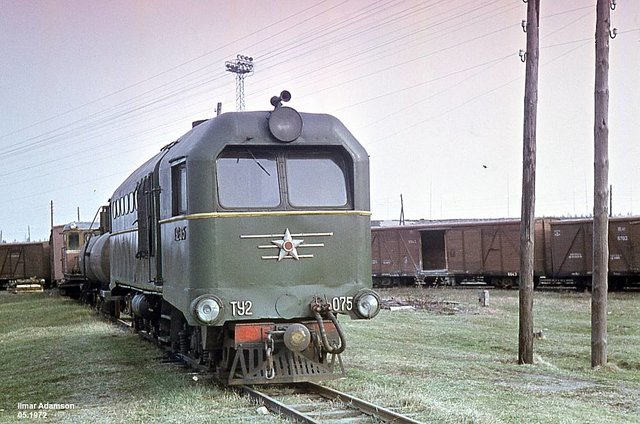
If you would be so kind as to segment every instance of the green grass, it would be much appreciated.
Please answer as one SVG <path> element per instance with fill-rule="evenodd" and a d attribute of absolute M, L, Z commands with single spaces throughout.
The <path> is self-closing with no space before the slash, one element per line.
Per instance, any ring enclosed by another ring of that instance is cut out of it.
<path fill-rule="evenodd" d="M 92 423 L 115 422 L 175 423 L 194 422 L 285 422 L 277 417 L 263 417 L 256 414 L 256 406 L 247 398 L 221 388 L 207 379 L 194 380 L 189 370 L 177 365 L 161 364 L 162 352 L 155 346 L 101 319 L 91 310 L 70 299 L 43 294 L 15 295 L 0 291 L 0 422 L 12 423 L 18 421 L 18 403 L 62 403 L 76 405 L 74 410 L 49 411 L 45 419 L 26 419 L 22 421 Z"/>
<path fill-rule="evenodd" d="M 490 291 L 490 307 L 478 307 L 475 290 L 428 289 L 393 291 L 394 297 L 399 298 L 459 301 L 459 312 L 454 315 L 445 315 L 427 310 L 390 312 L 385 310 L 376 319 L 376 327 L 363 322 L 345 322 L 346 331 L 350 336 L 350 345 L 344 359 L 349 368 L 348 379 L 335 383 L 334 387 L 397 409 L 425 422 L 514 423 L 605 423 L 640 422 L 640 295 L 636 293 L 611 293 L 609 301 L 609 366 L 594 371 L 590 366 L 590 294 L 535 292 L 534 325 L 536 331 L 542 330 L 545 338 L 534 340 L 535 365 L 518 366 L 518 291 Z"/>
<path fill-rule="evenodd" d="M 343 319 L 348 345 L 343 357 L 349 378 L 326 383 L 340 390 L 406 413 L 421 421 L 443 423 L 640 423 L 640 293 L 611 293 L 609 300 L 609 366 L 594 371 L 590 366 L 590 294 L 535 292 L 534 327 L 546 337 L 535 341 L 536 365 L 518 366 L 518 291 L 490 291 L 490 307 L 479 308 L 475 290 L 428 289 L 424 290 L 399 290 L 382 293 L 423 304 L 441 300 L 458 302 L 453 310 L 450 305 L 411 311 L 383 312 L 371 322 Z M 194 381 L 192 373 L 180 366 L 161 364 L 162 353 L 156 347 L 100 319 L 93 311 L 71 300 L 46 294 L 13 295 L 0 291 L 0 422 L 17 422 L 18 403 L 67 403 L 75 405 L 75 410 L 51 411 L 43 422 L 181 422 L 286 422 L 275 415 L 260 416 L 250 399 L 222 388 L 204 378 Z"/>

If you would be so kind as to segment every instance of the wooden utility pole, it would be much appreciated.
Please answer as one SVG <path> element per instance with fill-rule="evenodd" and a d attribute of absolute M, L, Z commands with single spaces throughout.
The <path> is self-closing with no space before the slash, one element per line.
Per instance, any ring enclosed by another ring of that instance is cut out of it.
<path fill-rule="evenodd" d="M 519 294 L 519 351 L 518 364 L 533 364 L 533 291 L 535 200 L 536 139 L 537 96 L 538 86 L 539 28 L 539 8 L 540 0 L 528 0 L 527 7 L 527 22 L 526 29 L 527 37 L 526 66 L 524 106 L 522 199 L 520 234 L 520 271 Z"/>
<path fill-rule="evenodd" d="M 608 203 L 609 199 L 608 170 L 609 166 L 608 157 L 608 114 L 609 92 L 608 88 L 610 19 L 610 0 L 598 0 L 597 4 L 595 41 L 596 49 L 595 55 L 596 63 L 595 71 L 594 134 L 594 203 L 593 248 L 592 299 L 591 304 L 592 313 L 591 322 L 592 326 L 591 339 L 591 364 L 593 368 L 607 364 L 607 302 L 608 280 L 608 259 L 609 255 L 608 242 Z"/>

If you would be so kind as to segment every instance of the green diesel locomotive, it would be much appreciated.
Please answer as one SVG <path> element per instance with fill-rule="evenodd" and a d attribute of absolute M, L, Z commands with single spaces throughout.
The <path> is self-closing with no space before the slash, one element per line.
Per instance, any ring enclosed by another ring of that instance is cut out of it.
<path fill-rule="evenodd" d="M 271 99 L 273 111 L 228 113 L 194 124 L 194 128 L 137 169 L 115 192 L 101 214 L 102 235 L 93 237 L 86 246 L 82 263 L 86 274 L 85 293 L 116 315 L 130 314 L 137 330 L 170 346 L 174 353 L 195 364 L 210 368 L 230 384 L 292 382 L 328 379 L 345 375 L 340 355 L 347 345 L 336 315 L 347 315 L 354 319 L 370 319 L 378 313 L 381 299 L 371 289 L 369 166 L 367 153 L 340 121 L 330 115 L 302 113 L 281 104 L 291 97 L 286 91 Z"/>

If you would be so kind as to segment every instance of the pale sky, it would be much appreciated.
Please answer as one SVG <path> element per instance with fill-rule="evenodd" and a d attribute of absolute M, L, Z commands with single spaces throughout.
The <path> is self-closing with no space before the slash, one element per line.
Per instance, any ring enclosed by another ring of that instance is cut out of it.
<path fill-rule="evenodd" d="M 245 79 L 246 110 L 269 110 L 269 98 L 286 88 L 293 94 L 289 105 L 303 112 L 330 113 L 342 120 L 369 152 L 371 159 L 371 205 L 374 219 L 398 219 L 403 193 L 406 219 L 487 218 L 520 217 L 524 78 L 525 68 L 517 53 L 527 45 L 521 22 L 527 15 L 523 0 L 382 1 L 272 1 L 0 0 L 0 230 L 5 241 L 25 240 L 30 227 L 31 239 L 48 239 L 52 199 L 56 225 L 76 220 L 79 206 L 81 219 L 89 221 L 124 179 L 155 152 L 190 129 L 191 121 L 212 117 L 217 102 L 223 102 L 223 111 L 235 111 L 235 79 L 223 64 L 241 53 L 255 58 L 255 73 Z M 536 216 L 570 216 L 591 214 L 593 206 L 593 107 L 595 0 L 541 0 Z M 613 213 L 640 215 L 640 1 L 619 0 L 610 18 L 619 35 L 610 42 L 610 182 L 613 186 Z"/>

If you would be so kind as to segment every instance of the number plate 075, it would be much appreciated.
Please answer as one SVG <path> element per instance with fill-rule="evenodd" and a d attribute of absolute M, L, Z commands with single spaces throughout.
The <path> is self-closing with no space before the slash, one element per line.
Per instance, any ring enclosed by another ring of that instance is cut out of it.
<path fill-rule="evenodd" d="M 353 310 L 353 296 L 341 296 L 339 297 L 333 297 L 331 300 L 331 306 L 333 311 L 340 312 L 345 312 Z"/>

